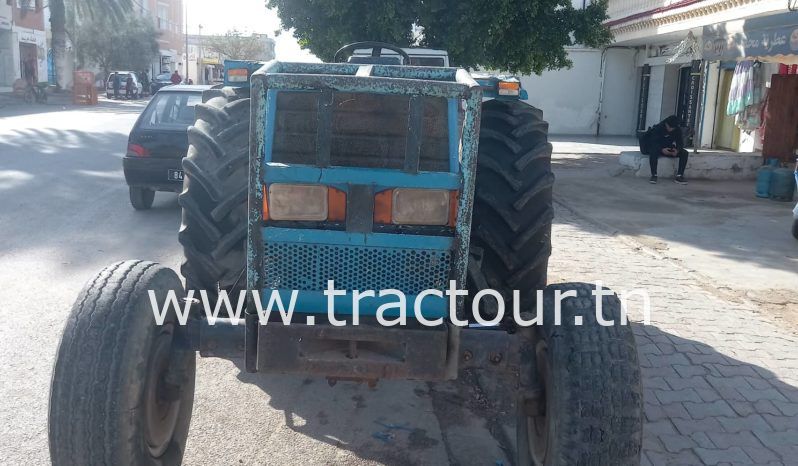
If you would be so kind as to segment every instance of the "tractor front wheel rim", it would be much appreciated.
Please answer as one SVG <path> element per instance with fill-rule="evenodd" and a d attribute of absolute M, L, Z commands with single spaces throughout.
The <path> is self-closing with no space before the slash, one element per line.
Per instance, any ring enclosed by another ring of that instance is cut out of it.
<path fill-rule="evenodd" d="M 157 458 L 162 456 L 167 450 L 170 444 L 178 421 L 180 404 L 179 398 L 175 400 L 168 400 L 165 377 L 169 369 L 173 335 L 171 329 L 164 327 L 156 338 L 150 360 L 145 395 L 145 425 L 147 446 L 152 457 Z"/>
<path fill-rule="evenodd" d="M 548 347 L 545 341 L 541 340 L 536 346 L 536 364 L 537 374 L 541 391 L 540 397 L 538 401 L 540 407 L 540 411 L 536 416 L 527 416 L 527 423 L 528 443 L 531 456 L 535 465 L 544 465 L 548 454 L 549 438 L 549 418 L 547 414 L 549 411 L 549 398 L 547 395 L 551 390 L 551 371 L 548 354 Z"/>

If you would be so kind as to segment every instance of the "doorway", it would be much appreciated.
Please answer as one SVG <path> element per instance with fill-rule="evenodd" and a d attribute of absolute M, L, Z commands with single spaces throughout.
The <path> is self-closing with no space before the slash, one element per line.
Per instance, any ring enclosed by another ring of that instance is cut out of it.
<path fill-rule="evenodd" d="M 20 66 L 21 78 L 27 82 L 34 84 L 38 83 L 38 71 L 37 48 L 36 44 L 24 43 L 19 43 L 20 55 Z"/>
<path fill-rule="evenodd" d="M 11 30 L 0 30 L 0 86 L 12 86 L 14 79 L 13 53 L 11 37 Z"/>
<path fill-rule="evenodd" d="M 715 136 L 713 142 L 714 147 L 721 149 L 725 149 L 735 151 L 739 150 L 740 132 L 735 123 L 735 117 L 726 114 L 726 110 L 733 76 L 733 70 L 723 69 L 719 80 L 718 95 L 716 114 Z"/>

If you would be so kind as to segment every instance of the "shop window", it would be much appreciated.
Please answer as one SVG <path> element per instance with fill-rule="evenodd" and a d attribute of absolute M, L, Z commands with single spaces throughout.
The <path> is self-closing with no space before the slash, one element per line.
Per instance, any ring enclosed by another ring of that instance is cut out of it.
<path fill-rule="evenodd" d="M 32 11 L 34 10 L 39 11 L 42 9 L 42 0 L 31 0 L 27 1 L 21 0 L 16 0 L 16 5 L 18 9 Z M 10 5 L 12 4 L 12 0 L 8 0 L 6 4 Z"/>

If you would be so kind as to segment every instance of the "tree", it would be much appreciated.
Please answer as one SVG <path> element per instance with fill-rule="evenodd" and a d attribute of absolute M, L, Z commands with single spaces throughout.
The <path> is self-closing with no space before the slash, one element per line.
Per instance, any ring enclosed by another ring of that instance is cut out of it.
<path fill-rule="evenodd" d="M 610 42 L 612 33 L 605 27 L 607 0 L 592 1 L 583 9 L 574 8 L 570 0 L 275 0 L 266 0 L 266 7 L 277 9 L 283 28 L 292 29 L 301 46 L 308 49 L 325 61 L 330 61 L 338 48 L 347 43 L 368 40 L 382 41 L 404 46 L 417 46 L 444 49 L 449 52 L 451 62 L 459 66 L 504 70 L 516 73 L 540 73 L 545 70 L 571 66 L 565 47 L 580 44 L 592 47 L 602 47 Z"/>
<path fill-rule="evenodd" d="M 227 59 L 251 60 L 266 59 L 267 51 L 262 36 L 257 34 L 246 35 L 236 30 L 232 30 L 223 35 L 209 36 L 204 38 L 204 45 L 211 51 Z"/>
<path fill-rule="evenodd" d="M 81 22 L 80 26 L 72 36 L 77 53 L 78 60 L 81 66 L 87 61 L 95 62 L 106 74 L 112 70 L 140 70 L 148 68 L 153 59 L 159 55 L 159 46 L 157 41 L 158 33 L 151 21 L 133 16 L 123 23 L 115 24 L 107 19 L 97 18 Z"/>
<path fill-rule="evenodd" d="M 74 18 L 88 19 L 93 20 L 99 18 L 108 19 L 118 24 L 127 19 L 133 7 L 132 0 L 49 0 L 50 17 L 52 38 L 52 46 L 57 78 L 59 87 L 63 87 L 65 75 L 67 71 L 66 43 L 68 35 L 67 23 L 68 19 L 68 13 Z M 35 0 L 22 0 L 27 7 Z"/>

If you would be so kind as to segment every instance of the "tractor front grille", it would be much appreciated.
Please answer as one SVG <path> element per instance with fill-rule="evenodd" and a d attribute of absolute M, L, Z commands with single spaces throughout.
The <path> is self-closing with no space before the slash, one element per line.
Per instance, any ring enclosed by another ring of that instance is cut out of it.
<path fill-rule="evenodd" d="M 330 166 L 384 169 L 403 169 L 408 135 L 410 95 L 382 95 L 358 93 L 333 92 L 329 102 L 323 102 L 324 96 L 318 92 L 281 91 L 277 95 L 275 129 L 271 161 L 288 164 L 317 165 L 320 105 L 331 105 L 329 128 L 321 131 L 329 131 L 330 147 Z M 425 96 L 423 100 L 423 111 L 421 127 L 421 148 L 419 158 L 419 170 L 424 171 L 449 171 L 449 131 L 447 121 L 447 99 Z"/>
<path fill-rule="evenodd" d="M 448 283 L 451 266 L 451 255 L 449 251 L 388 248 L 361 246 L 320 245 L 274 242 L 264 244 L 264 288 L 309 291 L 321 291 L 327 288 L 327 280 L 334 280 L 336 289 L 353 290 L 372 290 L 397 289 L 408 295 L 414 295 L 426 289 L 445 289 Z"/>

